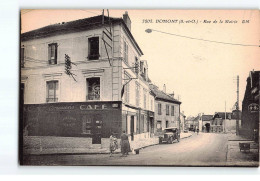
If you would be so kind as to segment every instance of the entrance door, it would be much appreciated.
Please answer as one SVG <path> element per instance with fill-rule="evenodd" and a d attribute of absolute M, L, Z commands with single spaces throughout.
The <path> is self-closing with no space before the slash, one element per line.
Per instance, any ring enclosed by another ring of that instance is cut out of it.
<path fill-rule="evenodd" d="M 93 121 L 93 129 L 92 140 L 92 144 L 101 144 L 101 140 L 102 126 L 102 118 L 99 116 L 94 116 Z"/>
<path fill-rule="evenodd" d="M 152 135 L 150 135 L 151 137 L 154 132 L 154 122 L 152 117 L 150 117 L 149 124 L 150 129 L 148 130 L 150 130 L 150 134 Z"/>
<path fill-rule="evenodd" d="M 205 124 L 206 130 L 206 132 L 210 132 L 210 124 L 208 123 Z"/>
<path fill-rule="evenodd" d="M 134 116 L 131 116 L 130 128 L 131 138 L 132 142 L 134 139 Z"/>

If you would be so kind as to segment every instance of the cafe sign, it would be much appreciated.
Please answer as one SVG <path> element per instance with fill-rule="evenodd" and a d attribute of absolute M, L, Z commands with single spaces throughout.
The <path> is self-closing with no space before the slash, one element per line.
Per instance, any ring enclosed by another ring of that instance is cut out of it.
<path fill-rule="evenodd" d="M 259 105 L 255 103 L 253 103 L 249 105 L 248 108 L 248 109 L 250 113 L 259 112 Z"/>

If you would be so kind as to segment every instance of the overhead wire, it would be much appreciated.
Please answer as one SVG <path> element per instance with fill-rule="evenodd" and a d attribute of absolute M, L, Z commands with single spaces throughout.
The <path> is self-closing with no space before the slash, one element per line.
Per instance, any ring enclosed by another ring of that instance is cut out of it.
<path fill-rule="evenodd" d="M 208 42 L 217 43 L 229 45 L 244 46 L 249 46 L 260 47 L 260 45 L 245 44 L 237 43 L 224 42 L 220 41 L 209 40 L 205 39 L 192 37 L 188 36 L 182 35 L 171 33 L 169 33 L 157 30 L 151 29 L 149 29 L 156 32 L 160 32 L 161 33 L 175 36 L 189 39 L 198 40 Z"/>

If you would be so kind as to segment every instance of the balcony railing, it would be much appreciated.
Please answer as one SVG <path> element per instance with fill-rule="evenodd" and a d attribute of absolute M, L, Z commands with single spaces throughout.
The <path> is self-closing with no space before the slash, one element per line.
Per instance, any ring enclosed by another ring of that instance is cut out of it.
<path fill-rule="evenodd" d="M 88 94 L 86 97 L 87 100 L 100 100 L 100 95 L 98 94 Z"/>

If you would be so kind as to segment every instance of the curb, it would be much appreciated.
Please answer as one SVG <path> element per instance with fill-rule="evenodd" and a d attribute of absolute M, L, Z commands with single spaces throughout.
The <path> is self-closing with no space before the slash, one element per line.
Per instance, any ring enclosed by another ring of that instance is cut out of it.
<path fill-rule="evenodd" d="M 84 152 L 68 153 L 64 153 L 60 152 L 62 153 L 38 153 L 24 154 L 24 156 L 42 156 L 47 155 L 45 156 L 50 155 L 88 155 L 103 154 L 110 154 L 110 152 Z M 149 145 L 139 148 L 138 149 L 140 150 L 151 146 L 158 145 L 160 144 L 158 143 L 156 144 Z M 189 136 L 181 138 L 182 139 L 188 138 L 192 136 L 193 135 L 189 135 Z M 115 154 L 119 154 L 122 152 L 114 152 L 116 153 L 112 153 Z"/>

